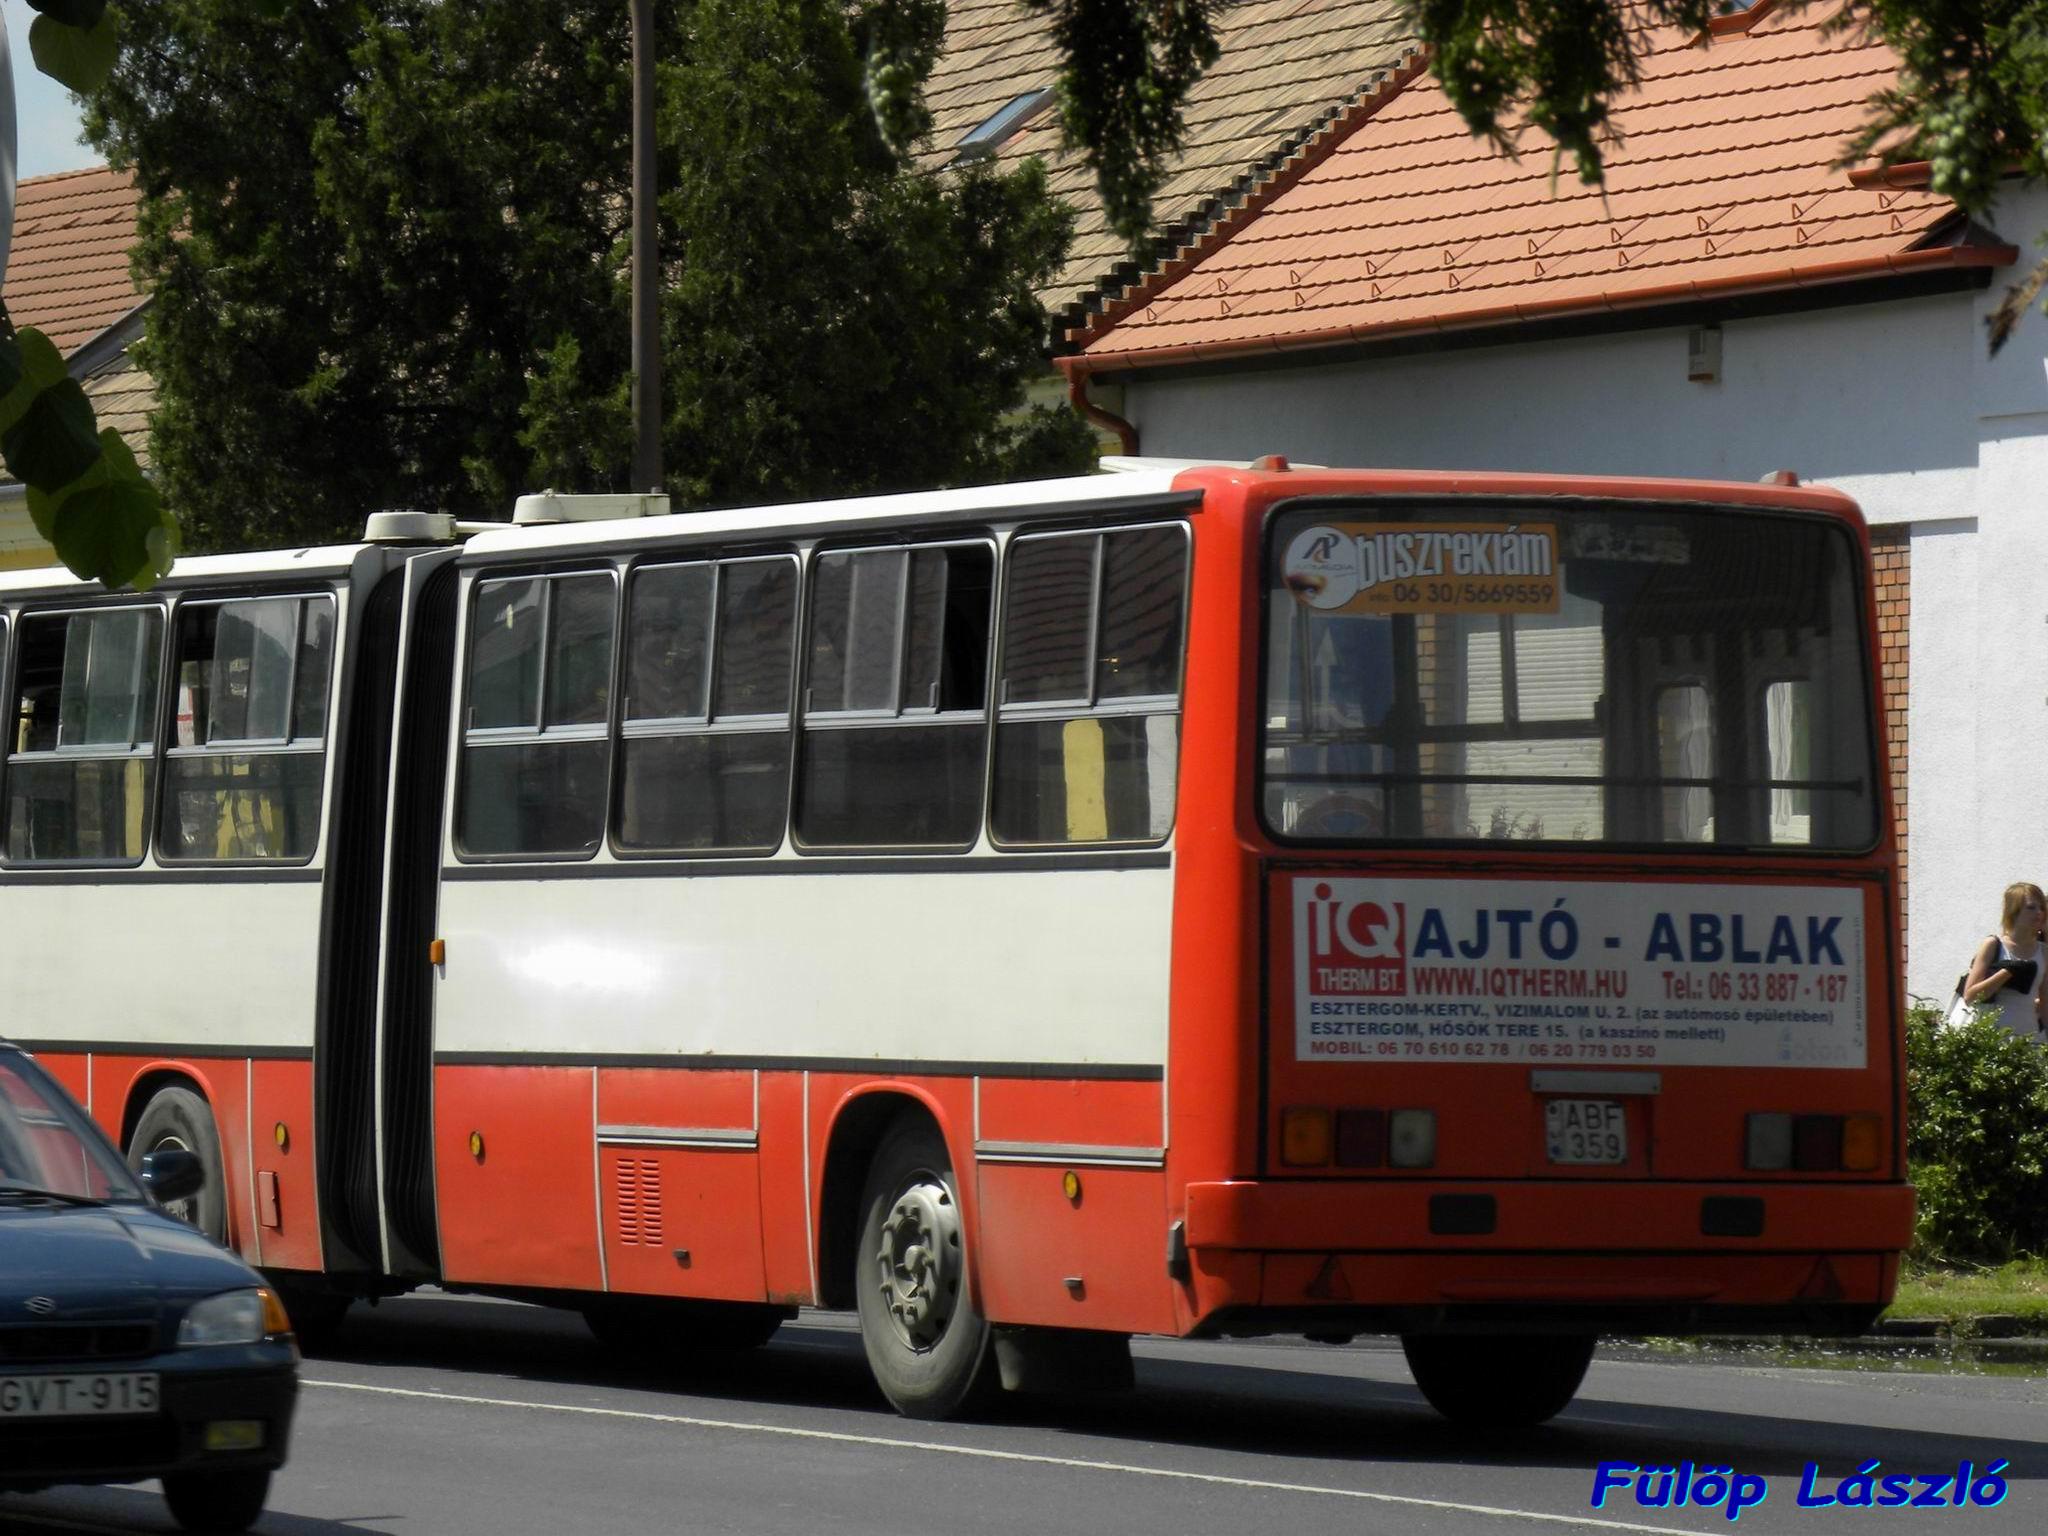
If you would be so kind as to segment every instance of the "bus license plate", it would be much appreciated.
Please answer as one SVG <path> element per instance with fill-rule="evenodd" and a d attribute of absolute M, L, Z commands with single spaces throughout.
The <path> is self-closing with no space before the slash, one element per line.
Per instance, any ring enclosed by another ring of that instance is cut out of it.
<path fill-rule="evenodd" d="M 55 1375 L 0 1376 L 0 1421 L 12 1418 L 45 1418 L 152 1414 L 157 1410 L 159 1399 L 159 1377 L 154 1371 Z"/>
<path fill-rule="evenodd" d="M 1626 1113 L 1622 1104 L 1611 1100 L 1583 1099 L 1549 1099 L 1545 1105 L 1549 1161 L 1553 1163 L 1585 1165 L 1622 1164 L 1627 1161 Z"/>

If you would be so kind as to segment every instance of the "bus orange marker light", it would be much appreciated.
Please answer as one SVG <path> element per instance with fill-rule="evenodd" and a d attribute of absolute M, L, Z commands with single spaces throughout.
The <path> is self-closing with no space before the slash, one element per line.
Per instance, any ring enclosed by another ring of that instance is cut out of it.
<path fill-rule="evenodd" d="M 1284 1165 L 1299 1167 L 1322 1166 L 1330 1163 L 1333 1149 L 1332 1118 L 1329 1109 L 1318 1107 L 1294 1107 L 1282 1110 L 1280 1159 Z"/>
<path fill-rule="evenodd" d="M 437 967 L 445 966 L 446 952 L 446 944 L 444 939 L 436 938 L 429 943 L 429 955 L 430 963 Z"/>
<path fill-rule="evenodd" d="M 1388 1161 L 1395 1167 L 1432 1167 L 1436 1157 L 1436 1118 L 1433 1110 L 1396 1110 L 1389 1116 Z"/>
<path fill-rule="evenodd" d="M 1881 1159 L 1881 1121 L 1877 1115 L 1859 1114 L 1846 1117 L 1843 1125 L 1841 1167 L 1848 1171 L 1868 1172 L 1878 1169 Z"/>
<path fill-rule="evenodd" d="M 481 1162 L 484 1156 L 484 1139 L 480 1131 L 473 1130 L 469 1137 L 469 1149 L 473 1158 Z"/>
<path fill-rule="evenodd" d="M 274 1143 L 281 1150 L 288 1150 L 290 1138 L 288 1128 L 284 1122 L 280 1121 L 274 1125 L 273 1134 Z"/>
<path fill-rule="evenodd" d="M 1062 1188 L 1064 1195 L 1071 1203 L 1078 1204 L 1081 1198 L 1082 1186 L 1079 1174 L 1072 1170 L 1068 1170 L 1063 1173 Z"/>

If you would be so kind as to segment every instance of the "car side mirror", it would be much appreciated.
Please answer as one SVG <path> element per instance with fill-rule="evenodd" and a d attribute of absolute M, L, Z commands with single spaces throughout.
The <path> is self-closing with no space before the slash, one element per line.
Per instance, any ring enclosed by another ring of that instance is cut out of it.
<path fill-rule="evenodd" d="M 167 1204 L 197 1194 L 205 1184 L 205 1167 L 196 1153 L 183 1149 L 164 1149 L 144 1155 L 139 1175 L 145 1187 L 158 1204 Z"/>

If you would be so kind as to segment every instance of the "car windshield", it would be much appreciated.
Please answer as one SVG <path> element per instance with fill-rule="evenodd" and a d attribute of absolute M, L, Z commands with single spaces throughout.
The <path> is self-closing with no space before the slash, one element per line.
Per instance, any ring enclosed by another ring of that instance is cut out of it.
<path fill-rule="evenodd" d="M 25 1192 L 76 1200 L 141 1200 L 142 1190 L 107 1140 L 42 1070 L 16 1052 L 0 1051 L 0 1198 Z"/>

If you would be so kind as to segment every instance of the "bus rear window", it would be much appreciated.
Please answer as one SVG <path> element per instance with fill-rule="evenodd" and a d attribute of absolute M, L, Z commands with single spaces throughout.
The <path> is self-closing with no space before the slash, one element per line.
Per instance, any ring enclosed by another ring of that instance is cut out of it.
<path fill-rule="evenodd" d="M 1876 840 L 1874 751 L 1857 562 L 1846 530 L 1815 517 L 1734 511 L 1462 505 L 1320 505 L 1281 512 L 1270 529 L 1262 732 L 1262 809 L 1267 828 L 1284 839 L 1313 843 L 1506 841 L 1864 850 Z"/>

